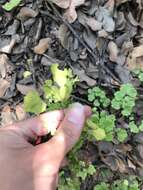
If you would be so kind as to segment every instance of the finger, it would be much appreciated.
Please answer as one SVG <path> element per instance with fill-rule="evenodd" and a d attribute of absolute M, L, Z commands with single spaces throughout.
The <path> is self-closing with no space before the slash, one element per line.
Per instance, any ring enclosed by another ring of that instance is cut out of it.
<path fill-rule="evenodd" d="M 48 134 L 51 130 L 55 130 L 59 125 L 62 120 L 63 120 L 64 116 L 64 111 L 62 110 L 56 110 L 58 111 L 53 111 L 45 113 L 31 119 L 26 120 L 13 125 L 8 126 L 4 129 L 10 129 L 18 133 L 23 136 L 26 140 L 33 139 L 37 138 L 37 136 L 42 136 Z"/>
<path fill-rule="evenodd" d="M 50 155 L 49 154 L 48 157 L 50 156 L 51 159 L 59 167 L 67 152 L 72 149 L 72 148 L 78 140 L 83 129 L 86 118 L 91 114 L 91 110 L 90 107 L 86 106 L 82 106 L 82 105 L 78 103 L 74 103 L 68 110 L 63 121 L 60 125 L 55 136 L 49 141 L 46 143 L 39 146 L 39 149 L 41 146 L 41 152 L 50 152 Z"/>

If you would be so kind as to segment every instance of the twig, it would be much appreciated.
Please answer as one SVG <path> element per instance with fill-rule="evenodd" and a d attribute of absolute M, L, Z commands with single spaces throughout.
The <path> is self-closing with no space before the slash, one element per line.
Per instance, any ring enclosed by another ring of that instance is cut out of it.
<path fill-rule="evenodd" d="M 54 21 L 58 23 L 60 19 L 56 18 L 55 16 L 50 13 L 48 12 L 50 11 L 46 11 L 40 10 L 40 13 L 47 16 L 51 17 Z"/>
<path fill-rule="evenodd" d="M 72 98 L 75 99 L 75 100 L 90 106 L 92 106 L 92 103 L 91 103 L 84 99 L 74 95 L 72 95 Z"/>

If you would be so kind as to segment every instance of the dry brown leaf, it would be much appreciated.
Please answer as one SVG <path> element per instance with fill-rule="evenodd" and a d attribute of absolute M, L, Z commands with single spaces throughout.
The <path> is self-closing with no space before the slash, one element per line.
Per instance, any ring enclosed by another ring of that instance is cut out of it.
<path fill-rule="evenodd" d="M 95 86 L 96 84 L 96 80 L 95 80 L 91 78 L 86 75 L 84 70 L 80 70 L 76 69 L 73 68 L 73 70 L 74 74 L 78 76 L 81 83 L 82 82 L 86 82 L 88 86 Z"/>
<path fill-rule="evenodd" d="M 53 3 L 62 8 L 67 9 L 68 8 L 70 4 L 70 0 L 51 0 Z"/>
<path fill-rule="evenodd" d="M 6 80 L 1 78 L 0 81 L 0 98 L 4 96 L 7 90 L 10 86 L 10 83 Z"/>
<path fill-rule="evenodd" d="M 121 173 L 126 173 L 127 171 L 126 165 L 125 165 L 124 161 L 119 158 L 116 159 L 116 160 L 118 167 L 118 168 Z"/>
<path fill-rule="evenodd" d="M 8 58 L 6 54 L 0 54 L 0 74 L 2 78 L 5 78 L 6 76 L 7 68 L 6 64 L 7 66 Z"/>
<path fill-rule="evenodd" d="M 63 25 L 60 25 L 58 32 L 58 37 L 62 46 L 66 49 L 67 49 L 67 41 L 68 33 L 68 29 L 66 25 L 62 24 Z"/>
<path fill-rule="evenodd" d="M 108 9 L 110 13 L 113 13 L 115 4 L 115 0 L 108 0 L 104 7 Z"/>
<path fill-rule="evenodd" d="M 29 92 L 35 90 L 34 86 L 32 85 L 26 85 L 16 84 L 17 89 L 21 94 L 25 95 Z"/>
<path fill-rule="evenodd" d="M 1 124 L 2 126 L 9 125 L 15 122 L 16 121 L 16 117 L 14 113 L 13 113 L 11 109 L 7 104 L 3 109 L 1 113 Z"/>
<path fill-rule="evenodd" d="M 16 43 L 16 39 L 14 38 L 12 38 L 10 42 L 11 43 L 7 45 L 1 48 L 0 47 L 0 52 L 5 53 L 9 53 L 7 54 L 11 53 L 11 52 L 13 48 Z"/>
<path fill-rule="evenodd" d="M 40 40 L 38 46 L 37 44 L 34 48 L 34 52 L 37 54 L 42 54 L 46 52 L 50 45 L 51 39 L 49 38 L 44 38 Z"/>
<path fill-rule="evenodd" d="M 143 45 L 141 45 L 139 46 L 134 48 L 132 52 L 131 52 L 127 58 L 127 65 L 130 70 L 139 69 L 143 69 Z"/>
<path fill-rule="evenodd" d="M 103 29 L 104 30 L 100 30 L 98 33 L 99 38 L 100 37 L 107 38 L 108 37 L 108 33 Z"/>
<path fill-rule="evenodd" d="M 21 8 L 21 9 L 17 16 L 19 19 L 32 18 L 36 17 L 38 13 L 32 9 L 27 7 L 25 7 Z"/>
<path fill-rule="evenodd" d="M 129 168 L 133 168 L 131 169 L 136 170 L 136 167 L 133 162 L 129 159 L 127 159 L 128 164 Z"/>
<path fill-rule="evenodd" d="M 135 57 L 139 57 L 143 56 L 143 45 L 141 45 L 139 46 L 134 48 L 132 52 L 132 56 Z"/>
<path fill-rule="evenodd" d="M 115 42 L 111 41 L 110 41 L 108 45 L 109 57 L 109 58 L 112 62 L 116 62 L 117 60 L 119 51 L 117 46 Z"/>
<path fill-rule="evenodd" d="M 66 11 L 64 15 L 65 18 L 67 19 L 69 23 L 73 23 L 77 18 L 77 16 L 76 7 L 77 7 L 85 3 L 85 0 L 71 0 L 70 3 L 69 7 Z"/>
<path fill-rule="evenodd" d="M 102 23 L 98 21 L 94 18 L 90 17 L 91 18 L 87 18 L 87 25 L 92 29 L 90 30 L 97 31 L 98 31 L 102 29 Z"/>
<path fill-rule="evenodd" d="M 16 116 L 18 120 L 18 121 L 25 120 L 27 117 L 27 115 L 24 109 L 24 105 L 22 104 L 20 104 L 16 106 L 15 110 Z"/>

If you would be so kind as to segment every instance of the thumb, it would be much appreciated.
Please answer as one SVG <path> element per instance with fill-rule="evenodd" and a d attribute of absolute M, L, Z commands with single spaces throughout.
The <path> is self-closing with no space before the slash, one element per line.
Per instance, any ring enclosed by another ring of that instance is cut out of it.
<path fill-rule="evenodd" d="M 51 140 L 44 144 L 42 144 L 44 150 L 42 151 L 45 152 L 48 148 L 48 151 L 51 150 L 50 152 L 50 156 L 56 163 L 56 164 L 60 165 L 65 156 L 72 148 L 78 140 L 81 134 L 86 118 L 91 114 L 91 110 L 90 107 L 86 106 L 84 106 L 78 103 L 75 103 L 68 109 L 63 121 L 59 127 L 56 134 Z"/>
<path fill-rule="evenodd" d="M 82 130 L 84 126 L 85 121 L 90 114 L 91 114 L 91 110 L 90 107 L 86 106 L 84 106 L 78 103 L 75 103 L 71 105 L 71 106 L 68 110 L 63 121 L 60 126 L 58 130 L 57 131 L 56 135 L 53 137 L 52 141 L 54 141 L 59 144 L 59 143 L 63 146 L 60 148 L 64 150 L 62 151 L 65 151 L 65 154 L 70 151 L 78 140 L 81 134 Z"/>

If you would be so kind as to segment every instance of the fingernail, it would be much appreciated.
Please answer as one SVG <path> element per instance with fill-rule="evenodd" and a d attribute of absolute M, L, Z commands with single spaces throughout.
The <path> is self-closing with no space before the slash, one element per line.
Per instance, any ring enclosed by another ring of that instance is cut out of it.
<path fill-rule="evenodd" d="M 67 116 L 69 121 L 78 126 L 81 127 L 83 126 L 85 117 L 85 110 L 83 105 L 79 103 L 75 103 L 71 105 L 69 109 L 68 114 Z"/>

